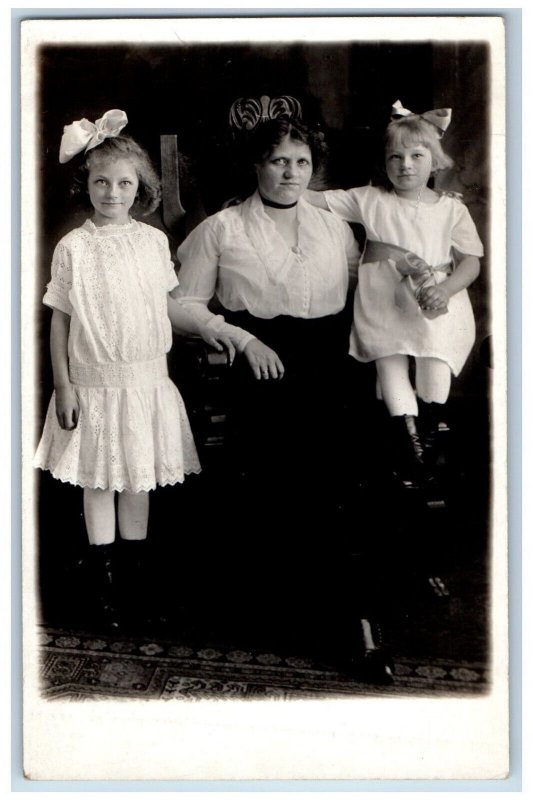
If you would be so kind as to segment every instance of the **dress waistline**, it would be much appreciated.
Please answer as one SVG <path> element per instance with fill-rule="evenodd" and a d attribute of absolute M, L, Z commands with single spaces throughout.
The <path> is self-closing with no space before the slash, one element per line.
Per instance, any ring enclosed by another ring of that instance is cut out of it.
<path fill-rule="evenodd" d="M 104 364 L 80 364 L 70 363 L 69 370 L 71 382 L 76 385 L 94 387 L 115 387 L 124 388 L 141 385 L 152 384 L 168 376 L 167 356 L 165 355 L 148 361 L 128 363 L 120 362 L 112 362 Z"/>
<path fill-rule="evenodd" d="M 246 311 L 233 312 L 223 308 L 222 313 L 226 321 L 243 329 L 252 334 L 278 354 L 286 367 L 289 359 L 296 357 L 300 364 L 310 361 L 323 364 L 331 362 L 337 357 L 342 357 L 348 353 L 348 342 L 351 317 L 344 310 L 338 313 L 316 318 L 301 318 L 282 315 L 268 319 L 258 318 Z"/>

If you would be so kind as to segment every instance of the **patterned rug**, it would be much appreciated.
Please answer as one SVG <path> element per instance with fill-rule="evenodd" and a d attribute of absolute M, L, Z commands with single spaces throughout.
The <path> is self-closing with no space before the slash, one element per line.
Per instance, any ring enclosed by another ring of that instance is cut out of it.
<path fill-rule="evenodd" d="M 160 641 L 67 632 L 42 626 L 39 633 L 41 656 L 41 689 L 44 698 L 77 701 L 92 699 L 114 698 L 199 700 L 209 698 L 238 698 L 293 699 L 356 695 L 452 695 L 481 694 L 489 690 L 489 675 L 485 664 L 436 659 L 426 662 L 419 658 L 396 657 L 394 683 L 389 686 L 374 686 L 306 657 L 211 647 L 195 648 L 189 645 Z"/>

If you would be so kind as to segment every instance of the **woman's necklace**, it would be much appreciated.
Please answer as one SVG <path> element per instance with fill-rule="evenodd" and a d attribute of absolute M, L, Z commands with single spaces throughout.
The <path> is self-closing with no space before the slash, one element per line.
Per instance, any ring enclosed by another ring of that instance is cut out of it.
<path fill-rule="evenodd" d="M 265 206 L 277 209 L 289 209 L 293 208 L 297 205 L 297 201 L 289 204 L 284 204 L 278 203 L 267 198 L 260 194 L 261 201 Z"/>

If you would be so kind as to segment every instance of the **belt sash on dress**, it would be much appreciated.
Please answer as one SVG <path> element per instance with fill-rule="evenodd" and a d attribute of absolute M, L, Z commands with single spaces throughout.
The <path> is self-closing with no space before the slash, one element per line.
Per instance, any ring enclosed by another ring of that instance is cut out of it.
<path fill-rule="evenodd" d="M 378 241 L 368 240 L 366 246 L 361 263 L 373 263 L 388 260 L 393 261 L 402 278 L 395 291 L 395 303 L 401 309 L 406 311 L 413 307 L 413 298 L 417 303 L 422 290 L 428 287 L 437 285 L 436 273 L 440 272 L 448 275 L 453 272 L 453 260 L 434 266 L 430 265 L 423 259 L 411 251 L 396 245 Z M 445 310 L 424 312 L 427 316 L 432 317 L 448 312 Z"/>
<path fill-rule="evenodd" d="M 123 362 L 111 362 L 103 364 L 76 364 L 71 361 L 69 365 L 70 381 L 76 385 L 89 387 L 124 388 L 153 384 L 167 377 L 168 373 L 167 357 L 164 355 L 147 361 L 127 363 Z"/>

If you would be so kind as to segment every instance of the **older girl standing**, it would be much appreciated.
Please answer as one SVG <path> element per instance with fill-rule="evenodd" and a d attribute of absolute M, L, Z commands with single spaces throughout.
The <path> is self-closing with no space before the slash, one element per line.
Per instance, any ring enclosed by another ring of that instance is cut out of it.
<path fill-rule="evenodd" d="M 83 487 L 84 512 L 93 566 L 93 576 L 99 608 L 105 623 L 117 628 L 118 620 L 113 594 L 116 527 L 115 494 L 118 498 L 118 530 L 125 547 L 134 554 L 130 559 L 133 564 L 139 560 L 147 534 L 150 491 L 158 485 L 181 483 L 187 473 L 201 471 L 183 400 L 168 375 L 166 356 L 173 342 L 167 301 L 178 284 L 164 233 L 131 217 L 150 213 L 159 203 L 161 185 L 146 153 L 134 140 L 120 133 L 128 119 L 122 110 L 109 111 L 93 124 L 84 119 L 66 127 L 61 144 L 60 162 L 83 155 L 76 182 L 79 191 L 87 194 L 93 209 L 92 217 L 63 237 L 53 254 L 51 278 L 43 302 L 52 308 L 51 343 L 54 390 L 34 464 L 50 472 L 56 479 Z"/>

